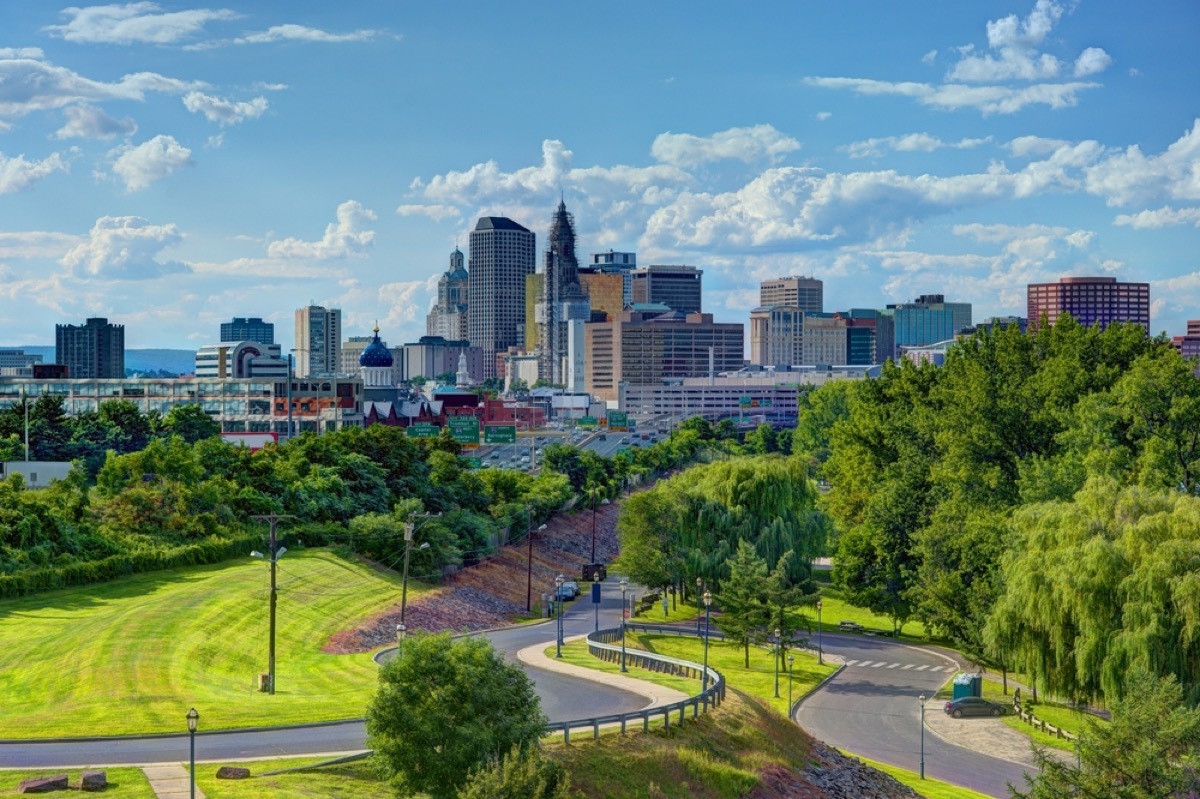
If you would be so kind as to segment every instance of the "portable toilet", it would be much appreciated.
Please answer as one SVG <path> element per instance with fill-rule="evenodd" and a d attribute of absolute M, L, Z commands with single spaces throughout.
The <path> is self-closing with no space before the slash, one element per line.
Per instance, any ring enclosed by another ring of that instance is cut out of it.
<path fill-rule="evenodd" d="M 982 693 L 982 683 L 981 676 L 977 674 L 960 673 L 953 678 L 953 694 L 952 698 L 956 700 L 965 697 L 981 697 Z"/>

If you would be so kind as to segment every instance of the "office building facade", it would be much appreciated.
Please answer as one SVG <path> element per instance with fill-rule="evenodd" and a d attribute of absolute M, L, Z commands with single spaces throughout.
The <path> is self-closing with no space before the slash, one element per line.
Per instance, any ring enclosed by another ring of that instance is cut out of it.
<path fill-rule="evenodd" d="M 632 286 L 632 275 L 637 266 L 636 253 L 626 252 L 617 252 L 610 250 L 606 252 L 590 254 L 588 270 L 595 273 L 620 275 L 623 281 L 621 308 L 633 303 Z"/>
<path fill-rule="evenodd" d="M 238 342 L 247 341 L 271 344 L 275 344 L 274 324 L 259 318 L 235 318 L 228 322 L 220 323 L 220 342 Z"/>
<path fill-rule="evenodd" d="M 798 308 L 805 312 L 818 313 L 823 312 L 823 281 L 814 278 L 793 276 L 764 281 L 760 285 L 760 306 L 765 307 L 785 306 Z"/>
<path fill-rule="evenodd" d="M 481 217 L 470 235 L 468 282 L 468 324 L 470 344 L 484 351 L 483 380 L 496 376 L 496 354 L 523 343 L 525 299 L 525 276 L 535 272 L 536 256 L 536 237 L 530 230 L 505 217 Z"/>
<path fill-rule="evenodd" d="M 750 364 L 764 366 L 789 366 L 803 364 L 803 345 L 805 312 L 797 307 L 774 306 L 755 308 L 750 315 Z"/>
<path fill-rule="evenodd" d="M 432 336 L 438 336 L 451 340 L 460 340 L 468 338 L 468 309 L 469 275 L 465 266 L 464 254 L 456 247 L 450 258 L 450 266 L 438 281 L 438 302 L 426 317 L 426 334 Z"/>
<path fill-rule="evenodd" d="M 1030 329 L 1036 329 L 1044 322 L 1052 326 L 1060 315 L 1067 314 L 1083 326 L 1099 325 L 1102 330 L 1113 323 L 1132 323 L 1142 325 L 1149 333 L 1150 319 L 1150 292 L 1148 283 L 1121 283 L 1110 277 L 1064 277 L 1053 283 L 1027 284 L 1027 318 Z"/>
<path fill-rule="evenodd" d="M 632 272 L 632 304 L 660 303 L 674 310 L 685 314 L 702 312 L 701 290 L 703 272 L 698 267 L 683 265 L 651 265 L 643 267 L 639 267 Z"/>
<path fill-rule="evenodd" d="M 295 316 L 295 374 L 300 377 L 326 377 L 336 375 L 340 369 L 341 341 L 341 309 L 330 309 L 314 305 L 296 310 Z"/>
<path fill-rule="evenodd" d="M 70 378 L 118 379 L 125 377 L 124 354 L 124 325 L 109 324 L 107 318 L 88 318 L 82 326 L 66 324 L 56 325 L 56 362 L 66 367 Z"/>
<path fill-rule="evenodd" d="M 232 379 L 237 378 L 286 379 L 288 375 L 288 363 L 281 355 L 281 346 L 277 344 L 267 344 L 255 341 L 233 341 L 204 345 L 196 352 L 194 369 L 196 378 L 209 378 Z"/>
<path fill-rule="evenodd" d="M 536 314 L 539 331 L 537 345 L 541 378 L 555 385 L 563 385 L 567 382 L 569 342 L 571 331 L 579 326 L 570 325 L 571 321 L 586 321 L 590 316 L 587 297 L 584 293 L 579 280 L 579 265 L 575 250 L 576 239 L 573 216 L 566 210 L 565 202 L 560 201 L 548 237 L 542 272 L 542 291 Z"/>
<path fill-rule="evenodd" d="M 893 317 L 896 352 L 888 353 L 888 357 L 895 357 L 903 347 L 925 346 L 952 339 L 963 329 L 970 327 L 972 323 L 972 307 L 970 303 L 946 303 L 943 295 L 921 295 L 911 303 L 888 305 Z"/>

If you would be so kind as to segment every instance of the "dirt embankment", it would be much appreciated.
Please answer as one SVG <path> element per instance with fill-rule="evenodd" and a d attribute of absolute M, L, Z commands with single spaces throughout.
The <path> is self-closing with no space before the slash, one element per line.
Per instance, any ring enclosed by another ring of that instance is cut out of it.
<path fill-rule="evenodd" d="M 528 544 L 521 530 L 520 542 L 502 548 L 484 562 L 462 570 L 449 577 L 432 593 L 409 599 L 404 622 L 409 630 L 454 631 L 488 629 L 505 623 L 525 611 L 528 568 Z M 532 603 L 535 609 L 542 604 L 542 594 L 553 594 L 555 577 L 561 573 L 569 579 L 580 580 L 581 566 L 591 560 L 593 511 L 588 508 L 555 515 L 546 523 L 547 529 L 534 533 L 532 567 Z M 357 627 L 334 636 L 324 649 L 330 653 L 352 653 L 369 651 L 394 642 L 401 609 L 398 602 L 395 606 Z M 620 502 L 597 507 L 595 514 L 596 560 L 601 563 L 611 563 L 619 553 L 615 528 Z"/>

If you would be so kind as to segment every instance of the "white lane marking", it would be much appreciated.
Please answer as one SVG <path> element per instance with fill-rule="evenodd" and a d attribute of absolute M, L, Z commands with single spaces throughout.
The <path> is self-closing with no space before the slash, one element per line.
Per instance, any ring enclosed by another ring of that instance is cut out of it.
<path fill-rule="evenodd" d="M 927 665 L 918 666 L 916 670 L 921 671 L 928 669 L 930 667 Z"/>
<path fill-rule="evenodd" d="M 903 670 L 906 670 L 914 668 L 914 664 L 910 664 L 903 666 Z"/>
<path fill-rule="evenodd" d="M 858 663 L 859 661 L 851 659 L 852 660 L 846 660 L 845 663 L 846 666 L 852 666 Z"/>
<path fill-rule="evenodd" d="M 877 668 L 884 665 L 884 661 L 880 661 L 874 664 L 873 663 L 872 668 Z"/>
<path fill-rule="evenodd" d="M 901 665 L 898 663 L 892 663 L 887 666 L 887 668 L 892 669 L 896 668 Z"/>
<path fill-rule="evenodd" d="M 860 667 L 868 667 L 871 665 L 872 661 L 866 660 L 868 661 L 860 661 L 857 665 Z"/>

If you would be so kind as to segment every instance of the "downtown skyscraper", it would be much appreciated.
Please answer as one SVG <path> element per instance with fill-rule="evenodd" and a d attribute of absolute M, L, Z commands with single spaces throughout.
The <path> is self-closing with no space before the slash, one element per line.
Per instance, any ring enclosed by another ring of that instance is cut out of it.
<path fill-rule="evenodd" d="M 542 295 L 537 308 L 539 372 L 540 378 L 556 385 L 566 385 L 568 381 L 571 328 L 577 322 L 577 349 L 582 357 L 582 328 L 578 326 L 587 321 L 589 314 L 588 300 L 580 284 L 578 260 L 575 251 L 576 238 L 573 217 L 566 211 L 565 202 L 560 200 L 549 235 L 543 270 Z"/>
<path fill-rule="evenodd" d="M 523 343 L 525 288 L 525 276 L 534 273 L 536 262 L 536 236 L 530 230 L 506 217 L 481 217 L 469 237 L 468 287 L 468 331 L 471 344 L 483 350 L 483 378 L 488 379 L 497 376 L 496 354 Z"/>

